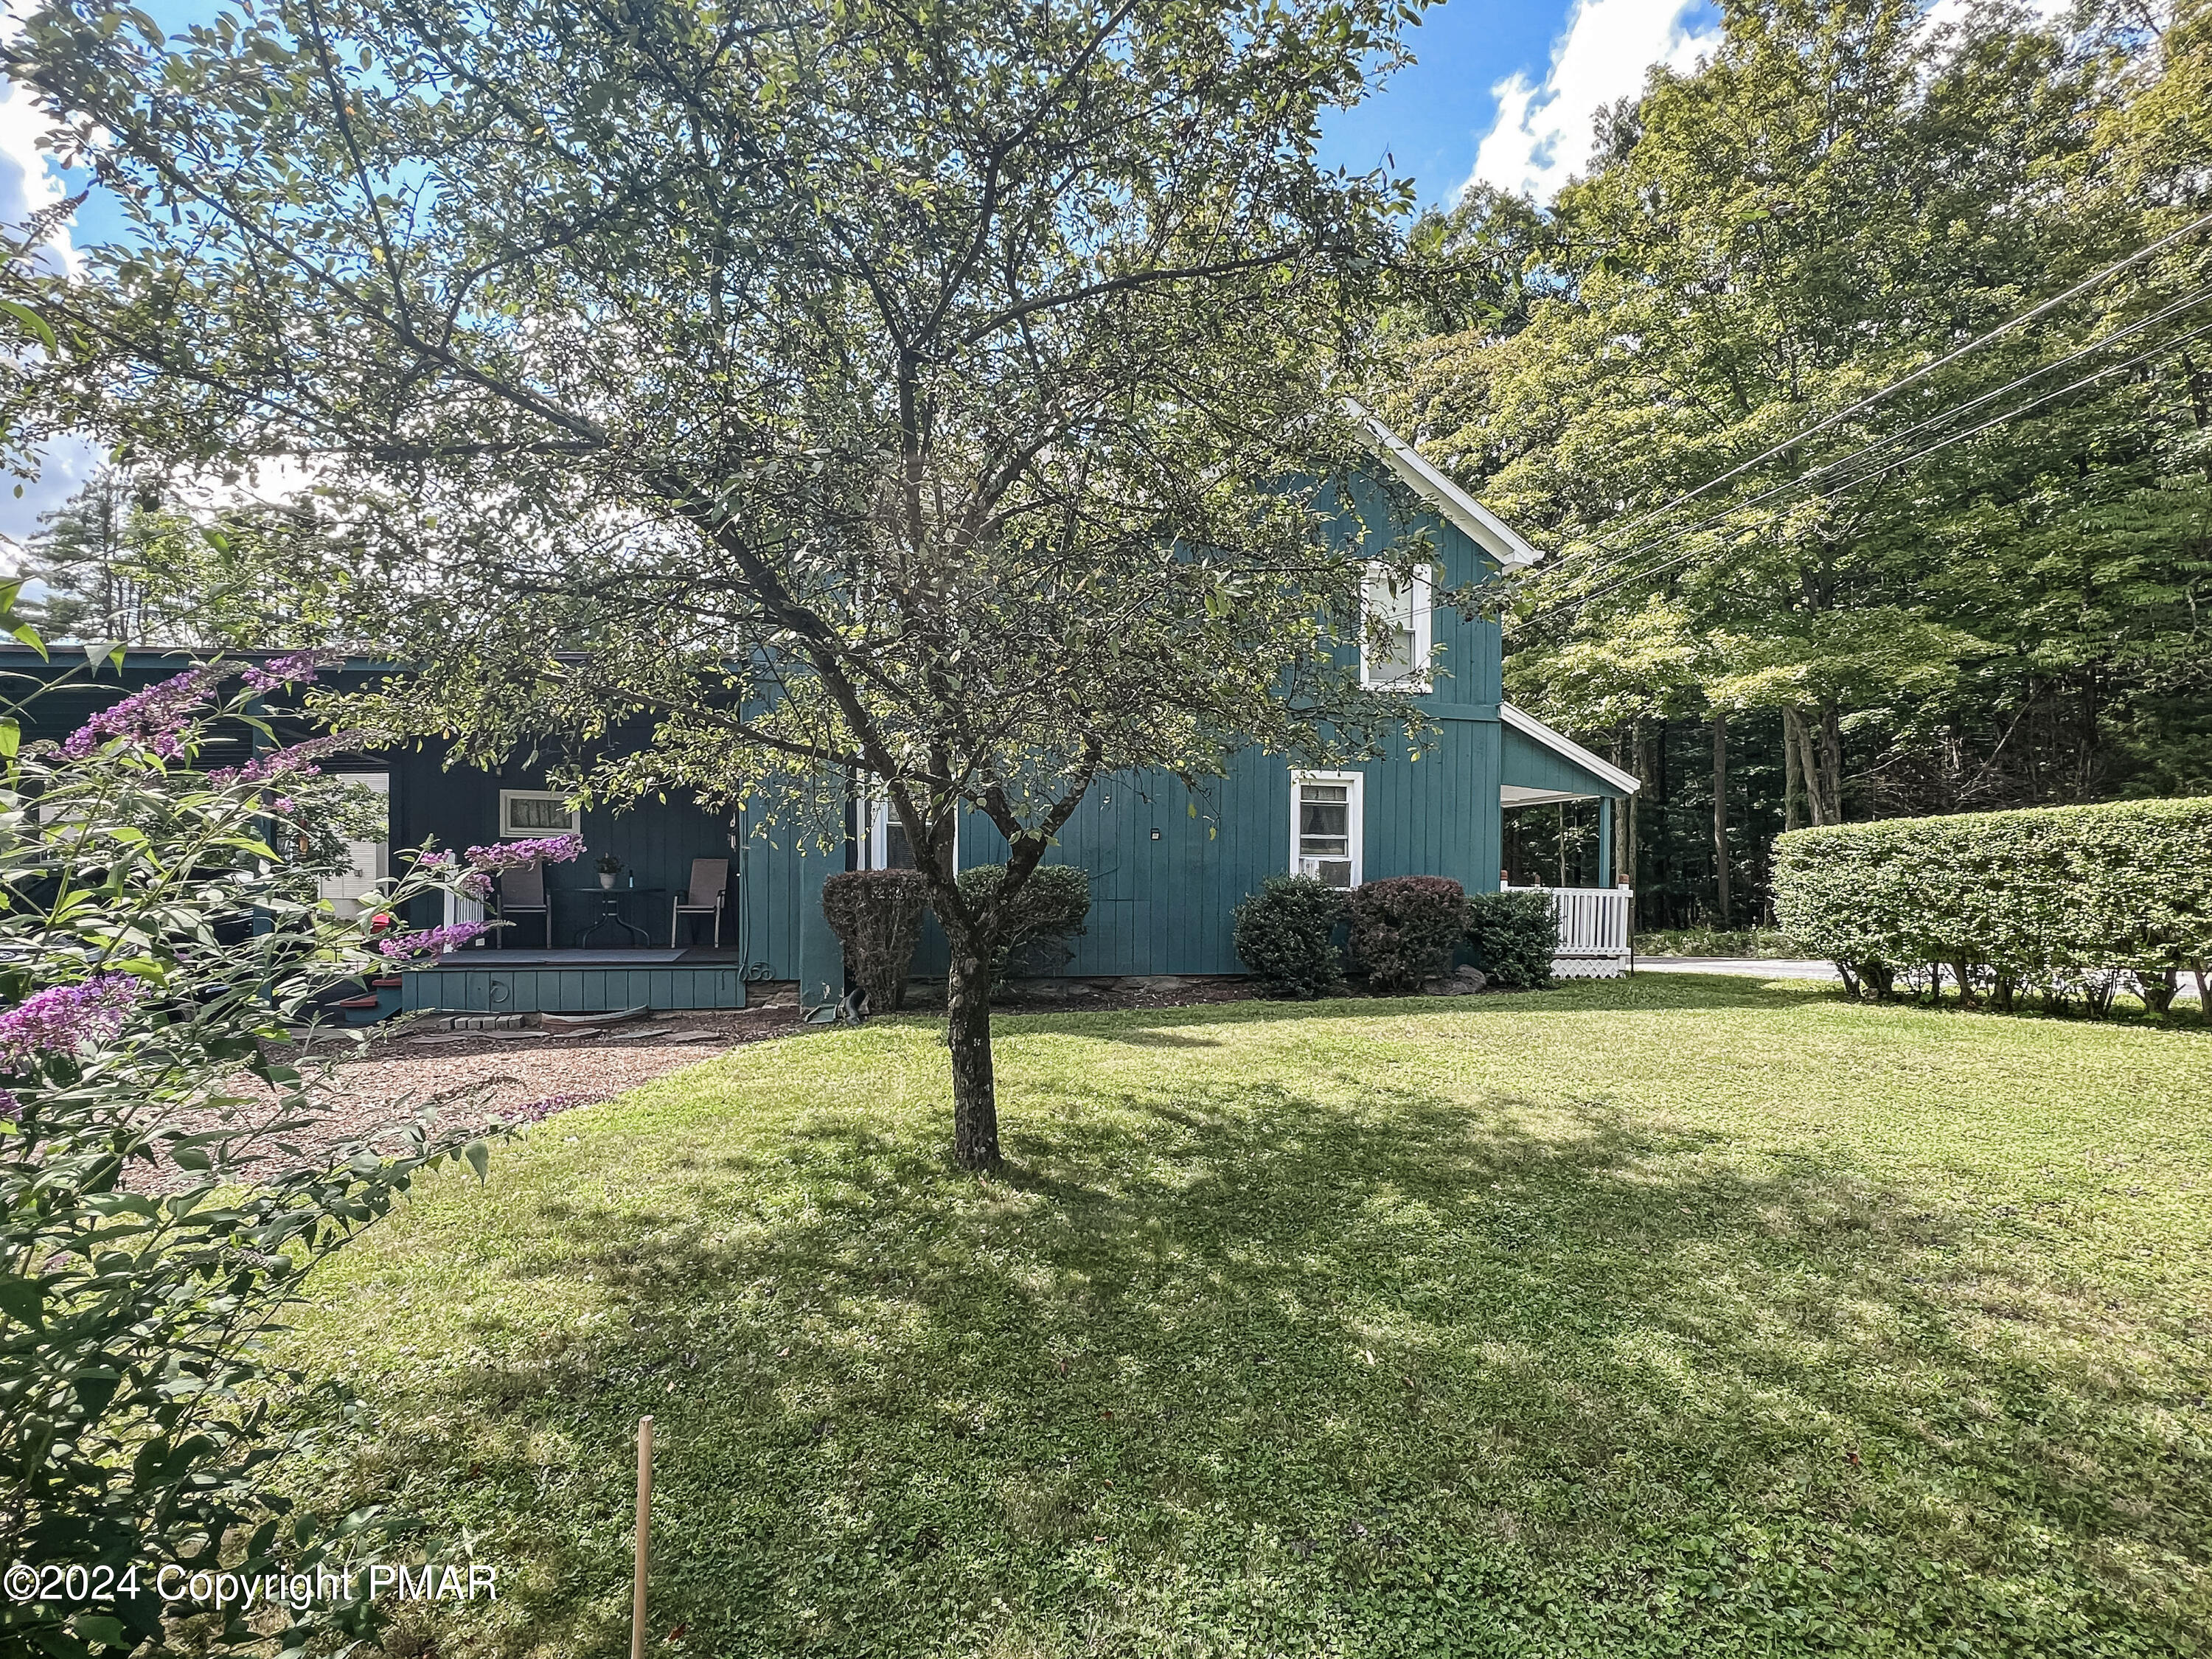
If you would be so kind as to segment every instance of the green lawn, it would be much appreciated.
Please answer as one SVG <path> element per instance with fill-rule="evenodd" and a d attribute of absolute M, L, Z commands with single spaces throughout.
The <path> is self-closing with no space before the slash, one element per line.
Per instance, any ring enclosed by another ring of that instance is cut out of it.
<path fill-rule="evenodd" d="M 1008 1173 L 981 1181 L 950 1170 L 944 1054 L 931 1026 L 896 1022 L 759 1045 L 549 1124 L 495 1158 L 488 1186 L 450 1175 L 323 1279 L 292 1346 L 380 1408 L 376 1443 L 333 1486 L 406 1501 L 510 1575 L 495 1614 L 437 1620 L 437 1654 L 616 1655 L 626 1650 L 633 1425 L 650 1411 L 662 1436 L 653 1632 L 665 1655 L 2133 1654 L 2212 1651 L 2212 1039 L 2203 1033 L 1848 1005 L 1825 990 L 1675 975 L 1517 996 L 1006 1018 L 998 1047 Z"/>

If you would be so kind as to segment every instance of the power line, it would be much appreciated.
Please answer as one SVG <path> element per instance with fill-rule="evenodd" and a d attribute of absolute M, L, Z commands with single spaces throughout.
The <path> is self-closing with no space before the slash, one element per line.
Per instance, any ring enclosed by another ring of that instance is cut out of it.
<path fill-rule="evenodd" d="M 1634 516 L 1607 531 L 1612 534 L 1670 511 L 1750 469 L 1790 451 L 1820 432 L 1881 402 L 1941 368 L 1988 344 L 2057 307 L 2098 286 L 2110 278 L 2212 222 L 2212 213 L 2209 213 L 2106 267 L 2077 284 L 1887 386 L 1847 408 L 1835 413 L 1781 443 L 1656 507 Z"/>
<path fill-rule="evenodd" d="M 1952 434 L 1929 447 L 1896 459 L 1808 498 L 1808 501 L 1829 500 L 2002 423 L 2042 404 L 2212 332 L 2212 324 L 2206 324 L 2069 385 L 2023 403 L 1978 425 Z M 1658 575 L 1697 556 L 1694 550 L 1647 568 L 1626 574 L 1571 602 L 1576 610 L 1632 582 Z M 1540 607 L 1524 620 L 1532 621 L 1546 613 L 1547 607 Z M 1765 524 L 1778 522 L 1782 514 L 1769 514 Z M 1695 533 L 1694 529 L 1686 531 L 1672 539 Z"/>
<path fill-rule="evenodd" d="M 1956 417 L 2044 375 L 2113 345 L 2168 318 L 2212 299 L 2212 286 L 2200 289 L 2130 325 L 1954 407 L 1934 413 L 1897 433 L 1868 441 L 1843 456 L 1796 478 L 1785 480 L 1745 501 L 1732 503 L 1688 526 L 1662 532 L 1584 574 L 1587 580 L 1620 568 L 1653 548 L 1666 545 L 1771 499 L 1842 471 L 1869 453 L 1903 441 L 1931 426 Z"/>

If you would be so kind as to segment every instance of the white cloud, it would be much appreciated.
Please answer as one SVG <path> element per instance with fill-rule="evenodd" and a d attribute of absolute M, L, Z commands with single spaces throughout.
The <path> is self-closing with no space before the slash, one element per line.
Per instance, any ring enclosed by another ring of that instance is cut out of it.
<path fill-rule="evenodd" d="M 47 128 L 46 119 L 27 93 L 0 78 L 0 222 L 12 239 L 29 216 L 60 201 L 67 191 L 37 142 Z M 21 496 L 14 495 L 13 482 L 0 471 L 0 566 L 13 566 L 15 552 L 37 532 L 40 514 L 61 504 L 97 465 L 100 452 L 83 440 L 64 439 L 48 446 L 41 459 L 38 478 L 21 481 Z M 40 256 L 56 269 L 74 271 L 79 264 L 68 223 L 62 224 L 49 240 Z"/>
<path fill-rule="evenodd" d="M 1642 90 L 1649 68 L 1657 62 L 1684 70 L 1720 40 L 1718 25 L 1696 29 L 1687 19 L 1706 9 L 1698 0 L 1577 0 L 1565 32 L 1555 45 L 1549 72 L 1540 87 L 1518 72 L 1492 88 L 1498 102 L 1498 119 L 1480 143 L 1469 185 L 1487 184 L 1544 202 L 1587 163 L 1593 146 L 1593 120 L 1599 109 Z"/>

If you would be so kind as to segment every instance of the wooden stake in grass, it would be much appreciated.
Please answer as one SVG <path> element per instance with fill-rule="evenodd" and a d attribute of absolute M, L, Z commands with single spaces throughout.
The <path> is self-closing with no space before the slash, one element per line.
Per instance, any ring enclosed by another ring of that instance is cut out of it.
<path fill-rule="evenodd" d="M 637 1436 L 638 1462 L 631 1647 L 631 1659 L 643 1659 L 645 1650 L 650 1503 L 652 1485 L 653 1419 L 649 1414 L 640 1419 Z"/>

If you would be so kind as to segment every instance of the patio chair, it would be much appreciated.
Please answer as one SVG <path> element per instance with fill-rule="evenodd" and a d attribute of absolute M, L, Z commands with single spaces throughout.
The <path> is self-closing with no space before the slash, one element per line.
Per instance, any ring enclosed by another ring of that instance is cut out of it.
<path fill-rule="evenodd" d="M 546 893 L 544 865 L 534 863 L 502 872 L 499 877 L 497 915 L 502 921 L 534 914 L 543 921 L 545 949 L 551 949 L 550 903 Z M 514 943 L 510 932 L 498 941 L 501 945 Z"/>
<path fill-rule="evenodd" d="M 726 896 L 730 860 L 723 859 L 695 859 L 691 863 L 688 888 L 672 901 L 672 922 L 670 939 L 672 949 L 678 945 L 682 917 L 688 915 L 712 917 L 712 945 L 720 948 L 722 918 Z"/>

